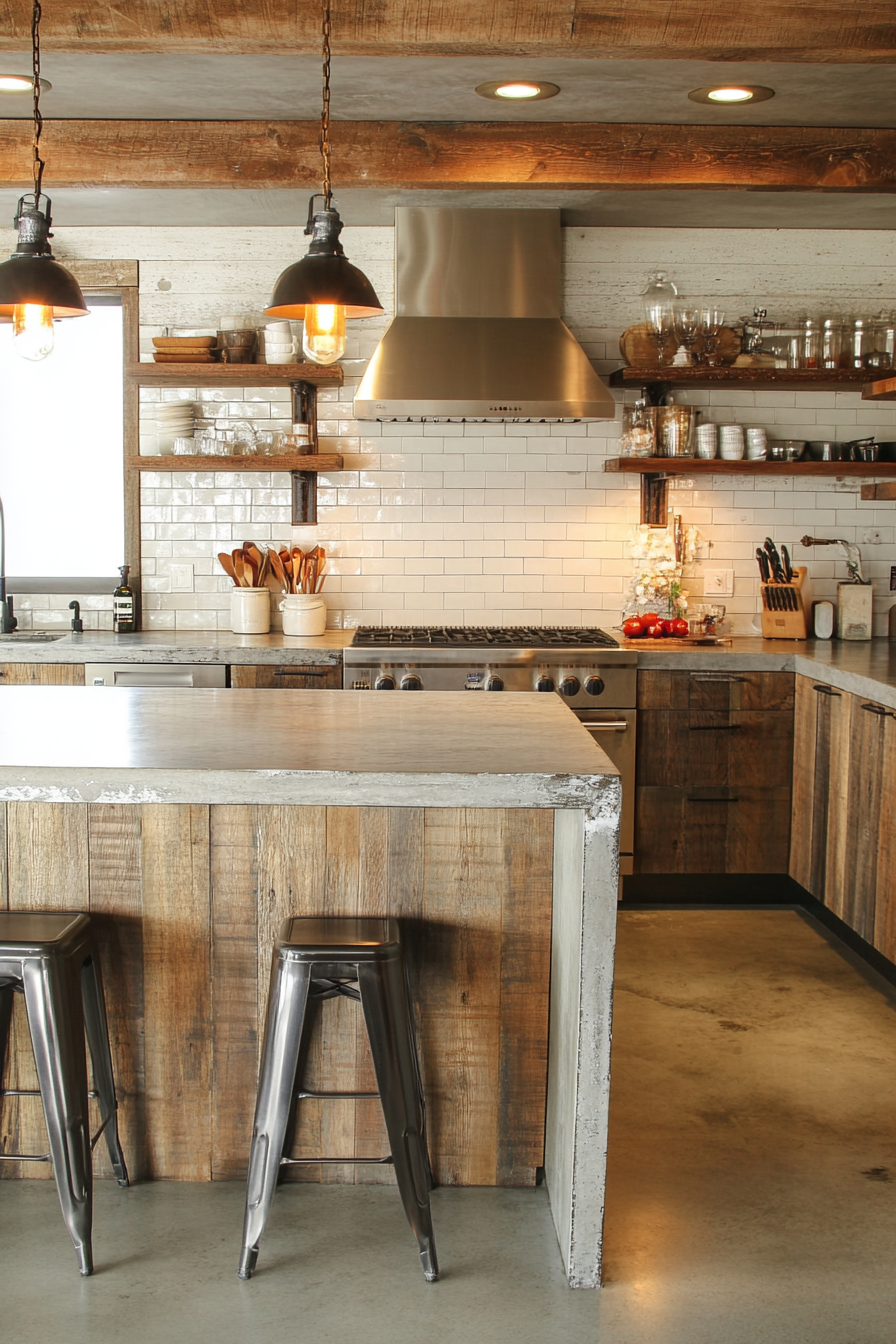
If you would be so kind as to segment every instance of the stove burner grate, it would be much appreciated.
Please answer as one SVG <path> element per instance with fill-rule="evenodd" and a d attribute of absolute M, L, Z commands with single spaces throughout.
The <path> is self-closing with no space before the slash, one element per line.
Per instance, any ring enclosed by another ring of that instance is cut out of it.
<path fill-rule="evenodd" d="M 588 647 L 619 648 L 618 641 L 599 628 L 572 627 L 360 627 L 354 633 L 351 647 L 521 647 L 525 648 Z"/>

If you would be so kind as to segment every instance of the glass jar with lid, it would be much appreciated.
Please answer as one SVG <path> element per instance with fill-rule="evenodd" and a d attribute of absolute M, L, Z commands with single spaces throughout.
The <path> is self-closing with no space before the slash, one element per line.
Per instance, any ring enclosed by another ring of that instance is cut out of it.
<path fill-rule="evenodd" d="M 623 457 L 651 457 L 656 455 L 656 427 L 657 407 L 648 405 L 645 399 L 638 399 L 634 404 L 624 405 L 622 409 L 622 431 L 619 443 L 619 455 Z"/>

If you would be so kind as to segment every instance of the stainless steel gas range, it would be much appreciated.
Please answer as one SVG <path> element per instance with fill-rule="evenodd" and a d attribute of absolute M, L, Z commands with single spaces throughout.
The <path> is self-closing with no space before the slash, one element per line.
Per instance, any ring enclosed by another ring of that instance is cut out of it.
<path fill-rule="evenodd" d="M 573 627 L 360 627 L 344 654 L 344 689 L 390 691 L 542 692 L 559 694 L 622 773 L 623 807 L 620 860 L 623 873 L 630 872 L 633 849 L 637 656 L 600 629 Z"/>

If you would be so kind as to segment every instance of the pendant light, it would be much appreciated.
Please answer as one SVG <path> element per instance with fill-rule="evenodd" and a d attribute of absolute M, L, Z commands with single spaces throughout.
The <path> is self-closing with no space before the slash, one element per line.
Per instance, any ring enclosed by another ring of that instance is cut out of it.
<path fill-rule="evenodd" d="M 43 123 L 39 106 L 41 88 L 40 69 L 40 4 L 35 0 L 32 17 L 33 165 L 34 190 L 19 199 L 14 220 L 18 235 L 16 249 L 7 262 L 0 264 L 0 320 L 13 321 L 14 345 L 20 356 L 30 360 L 44 359 L 54 348 L 54 319 L 87 315 L 89 311 L 78 283 L 72 275 L 54 259 L 49 242 L 52 219 L 50 199 L 42 194 L 42 176 L 45 165 L 39 151 Z"/>
<path fill-rule="evenodd" d="M 286 269 L 276 282 L 265 316 L 304 320 L 303 351 L 308 359 L 322 365 L 332 364 L 345 352 L 345 317 L 369 317 L 381 313 L 383 308 L 366 276 L 346 259 L 338 238 L 343 226 L 339 214 L 332 206 L 329 130 L 330 110 L 330 2 L 323 0 L 323 74 L 322 107 L 319 143 L 323 164 L 323 192 L 311 196 L 305 233 L 312 238 L 306 256 Z M 321 209 L 314 209 L 317 200 L 324 202 Z"/>

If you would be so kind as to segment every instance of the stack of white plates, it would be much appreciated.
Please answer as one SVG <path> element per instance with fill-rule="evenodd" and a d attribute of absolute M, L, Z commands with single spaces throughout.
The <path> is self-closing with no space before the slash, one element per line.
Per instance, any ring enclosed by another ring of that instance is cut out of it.
<path fill-rule="evenodd" d="M 287 319 L 269 321 L 261 330 L 261 347 L 259 353 L 263 354 L 266 364 L 287 364 L 293 362 L 295 355 L 295 344 L 290 324 Z"/>
<path fill-rule="evenodd" d="M 169 454 L 173 451 L 175 438 L 193 438 L 195 424 L 195 407 L 193 401 L 179 401 L 158 403 L 146 408 L 144 420 L 154 420 L 156 425 L 146 424 L 146 430 L 151 433 L 154 431 L 157 437 L 159 453 Z"/>

